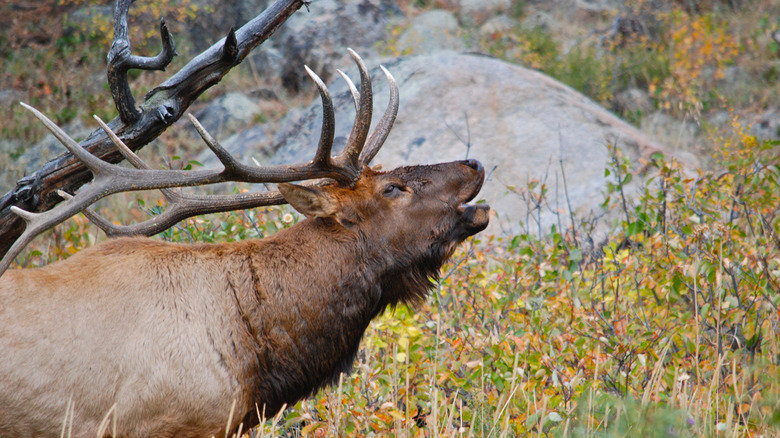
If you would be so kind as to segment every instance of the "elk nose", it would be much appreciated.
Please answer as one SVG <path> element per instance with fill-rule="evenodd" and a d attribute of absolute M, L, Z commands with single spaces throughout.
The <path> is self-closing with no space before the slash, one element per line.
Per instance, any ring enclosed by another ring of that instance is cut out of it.
<path fill-rule="evenodd" d="M 481 174 L 484 170 L 483 166 L 478 160 L 472 159 L 468 159 L 466 160 L 460 161 L 460 163 L 469 167 L 475 170 Z"/>

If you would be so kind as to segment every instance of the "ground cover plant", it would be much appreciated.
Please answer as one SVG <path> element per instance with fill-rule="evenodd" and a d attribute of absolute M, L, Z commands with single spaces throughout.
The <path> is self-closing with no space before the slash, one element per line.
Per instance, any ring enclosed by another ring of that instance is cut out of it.
<path fill-rule="evenodd" d="M 637 125 L 652 112 L 661 111 L 706 126 L 708 117 L 720 110 L 759 112 L 771 105 L 780 91 L 777 61 L 780 45 L 771 35 L 778 30 L 780 5 L 773 1 L 752 1 L 663 2 L 654 0 L 630 0 L 621 3 L 614 14 L 581 23 L 569 21 L 565 12 L 559 14 L 558 19 L 566 22 L 555 25 L 523 24 L 521 20 L 535 10 L 545 11 L 545 3 L 529 8 L 519 8 L 517 25 L 476 38 L 476 46 L 480 50 L 505 60 L 539 70 L 569 85 Z M 647 103 L 626 107 L 617 96 L 627 90 L 640 90 L 650 98 Z M 550 7 L 549 12 L 566 11 L 565 7 Z"/>
<path fill-rule="evenodd" d="M 738 131 L 718 152 L 722 172 L 687 174 L 675 163 L 657 155 L 649 165 L 643 194 L 635 199 L 623 199 L 629 167 L 618 155 L 607 166 L 606 204 L 620 213 L 605 241 L 593 240 L 586 223 L 551 228 L 538 237 L 532 223 L 528 232 L 505 240 L 486 238 L 472 241 L 447 268 L 435 296 L 421 309 L 398 308 L 371 327 L 353 375 L 344 377 L 340 385 L 290 409 L 259 434 L 295 436 L 647 436 L 776 436 L 780 431 L 780 350 L 777 343 L 780 330 L 780 230 L 777 143 L 763 142 Z M 532 184 L 524 192 L 544 205 L 545 186 Z"/>
<path fill-rule="evenodd" d="M 339 385 L 287 409 L 248 435 L 253 436 L 448 436 L 466 437 L 541 436 L 579 437 L 646 436 L 780 436 L 780 201 L 778 143 L 753 138 L 734 114 L 727 129 L 711 133 L 706 149 L 712 170 L 688 171 L 670 158 L 657 155 L 637 165 L 626 162 L 615 149 L 605 166 L 605 185 L 600 195 L 616 219 L 592 220 L 546 202 L 551 187 L 539 179 L 516 189 L 530 205 L 525 234 L 499 237 L 478 236 L 463 246 L 444 271 L 434 295 L 418 309 L 398 307 L 370 325 L 352 374 L 343 377 Z M 609 106 L 616 91 L 630 84 L 650 90 L 656 108 L 696 115 L 718 106 L 764 106 L 778 85 L 772 65 L 756 61 L 779 56 L 777 45 L 759 45 L 760 36 L 774 26 L 770 18 L 759 19 L 756 27 L 733 26 L 718 9 L 693 10 L 682 7 L 664 13 L 656 39 L 634 34 L 625 42 L 614 41 L 604 49 L 583 45 L 565 53 L 548 35 L 517 29 L 484 42 L 494 54 L 548 71 Z M 272 208 L 190 219 L 157 237 L 186 243 L 259 238 L 294 223 L 298 216 L 289 210 Z M 112 112 L 104 101 L 92 99 L 84 114 L 72 112 L 69 102 L 83 99 L 62 77 L 21 71 L 25 59 L 48 54 L 15 53 L 6 74 L 23 81 L 34 101 L 62 110 L 61 123 L 90 112 Z M 18 260 L 22 266 L 34 266 L 65 257 L 103 237 L 80 215 L 55 230 Z M 749 102 L 716 93 L 720 74 L 737 63 L 761 77 Z M 160 212 L 162 206 L 146 195 L 102 207 L 114 211 L 137 207 L 121 214 L 128 223 Z M 2 125 L 4 137 L 34 139 L 30 126 L 18 121 Z M 559 223 L 543 230 L 534 222 L 534 213 L 544 208 L 559 210 Z M 643 193 L 629 193 L 624 186 L 641 167 Z M 105 51 L 92 47 L 71 61 L 99 59 Z M 63 47 L 75 48 L 85 37 L 78 41 L 54 40 Z M 39 68 L 61 71 L 55 61 Z M 761 17 L 769 1 L 752 10 Z M 580 76 L 572 73 L 571 65 L 583 66 Z M 178 165 L 179 157 L 171 157 L 167 166 Z"/>
<path fill-rule="evenodd" d="M 780 433 L 780 215 L 780 170 L 776 158 L 778 142 L 758 142 L 735 124 L 734 136 L 719 139 L 722 147 L 716 153 L 722 170 L 715 172 L 686 172 L 674 161 L 656 154 L 647 164 L 643 193 L 633 198 L 624 189 L 633 168 L 613 149 L 613 160 L 605 165 L 604 203 L 618 214 L 600 238 L 593 224 L 561 210 L 560 224 L 541 232 L 533 221 L 534 209 L 546 208 L 546 184 L 535 180 L 519 191 L 532 202 L 528 232 L 506 238 L 483 237 L 470 240 L 444 269 L 444 274 L 432 298 L 418 309 L 399 307 L 374 322 L 368 330 L 352 374 L 342 378 L 339 385 L 291 407 L 253 432 L 249 436 L 770 436 Z M 280 207 L 190 219 L 159 237 L 176 241 L 216 241 L 261 237 L 296 222 L 298 216 Z M 36 265 L 73 252 L 93 239 L 95 232 L 84 219 L 75 218 L 42 250 L 31 252 L 25 264 Z M 138 214 L 156 214 L 159 204 L 140 200 Z"/>

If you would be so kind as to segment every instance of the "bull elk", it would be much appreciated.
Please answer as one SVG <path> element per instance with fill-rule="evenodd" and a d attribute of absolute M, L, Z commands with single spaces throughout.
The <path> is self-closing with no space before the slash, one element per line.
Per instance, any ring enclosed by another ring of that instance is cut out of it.
<path fill-rule="evenodd" d="M 263 418 L 333 382 L 349 370 L 370 320 L 397 303 L 415 303 L 426 297 L 440 269 L 459 243 L 488 226 L 489 206 L 471 204 L 485 180 L 483 166 L 474 160 L 405 167 L 383 172 L 367 167 L 388 136 L 398 108 L 398 90 L 391 75 L 383 68 L 391 87 L 391 102 L 374 132 L 369 136 L 372 108 L 371 82 L 366 66 L 353 51 L 361 78 L 360 92 L 349 81 L 358 114 L 344 150 L 333 158 L 334 110 L 325 84 L 307 68 L 321 95 L 324 116 L 321 137 L 313 161 L 304 164 L 260 167 L 243 165 L 228 154 L 193 118 L 196 128 L 225 168 L 184 171 L 150 169 L 103 124 L 104 129 L 135 168 L 118 167 L 91 156 L 43 114 L 28 107 L 93 174 L 93 182 L 49 212 L 35 214 L 15 209 L 28 223 L 22 242 L 5 257 L 3 269 L 33 236 L 81 210 L 110 234 L 153 234 L 187 216 L 245 206 L 241 197 L 252 196 L 268 204 L 287 202 L 307 218 L 295 226 L 262 239 L 216 244 L 174 244 L 142 237 L 116 237 L 46 267 L 6 270 L 0 280 L 0 437 L 59 436 L 67 417 L 74 437 L 102 435 L 108 418 L 114 423 L 105 435 L 128 437 L 213 436 L 228 428 L 251 427 Z M 96 199 L 109 193 L 163 187 L 172 205 L 152 222 L 126 226 L 112 225 L 86 208 Z M 189 197 L 171 188 L 223 181 L 278 182 L 278 190 L 234 197 Z M 236 413 L 228 424 L 231 407 Z"/>

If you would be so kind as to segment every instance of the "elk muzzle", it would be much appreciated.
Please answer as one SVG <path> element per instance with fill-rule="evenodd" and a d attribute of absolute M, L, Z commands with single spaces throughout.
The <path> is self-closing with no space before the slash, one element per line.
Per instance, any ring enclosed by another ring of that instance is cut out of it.
<path fill-rule="evenodd" d="M 484 182 L 485 176 L 484 166 L 477 160 L 470 159 L 459 162 L 459 164 L 469 167 L 475 174 L 470 183 L 464 186 L 465 197 L 457 210 L 461 213 L 461 220 L 470 236 L 485 229 L 489 222 L 489 214 L 490 208 L 488 204 L 467 204 L 477 196 Z"/>

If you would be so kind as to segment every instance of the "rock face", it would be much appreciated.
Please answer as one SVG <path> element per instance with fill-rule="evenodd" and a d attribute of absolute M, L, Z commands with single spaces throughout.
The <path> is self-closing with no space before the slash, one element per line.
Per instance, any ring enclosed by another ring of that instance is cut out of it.
<path fill-rule="evenodd" d="M 221 136 L 222 132 L 233 132 L 238 128 L 248 124 L 257 116 L 261 113 L 260 109 L 255 100 L 244 94 L 237 92 L 232 92 L 223 95 L 217 98 L 206 107 L 201 110 L 196 112 L 195 115 L 206 129 L 213 135 Z M 193 132 L 194 136 L 198 135 Z"/>
<path fill-rule="evenodd" d="M 459 7 L 459 16 L 462 22 L 471 25 L 479 25 L 483 23 L 489 18 L 507 10 L 511 7 L 513 2 L 510 0 L 460 0 Z"/>
<path fill-rule="evenodd" d="M 252 18 L 266 9 L 273 2 L 269 0 L 225 0 L 218 2 L 213 2 L 209 0 L 193 0 L 192 3 L 197 11 L 198 17 L 187 30 L 187 36 L 196 51 L 200 52 L 208 48 L 217 41 L 225 36 L 231 27 L 239 28 Z"/>
<path fill-rule="evenodd" d="M 607 142 L 616 143 L 633 162 L 658 151 L 670 154 L 663 147 L 574 90 L 538 72 L 509 64 L 489 57 L 441 51 L 436 54 L 393 59 L 382 62 L 394 75 L 400 87 L 401 104 L 394 128 L 374 162 L 388 169 L 405 164 L 433 163 L 461 159 L 468 157 L 481 160 L 490 174 L 480 195 L 496 212 L 488 231 L 497 234 L 520 232 L 528 218 L 526 202 L 513 188 L 520 189 L 531 179 L 546 180 L 550 207 L 567 211 L 561 168 L 561 159 L 572 207 L 581 217 L 599 209 L 605 184 L 604 170 L 608 162 Z M 321 111 L 319 100 L 286 131 L 276 134 L 280 141 L 278 152 L 270 161 L 277 163 L 308 161 L 313 157 L 319 135 Z M 334 154 L 342 148 L 351 128 L 355 112 L 344 82 L 335 81 L 330 87 L 336 109 L 336 140 Z M 374 124 L 380 118 L 387 102 L 388 90 L 384 77 L 378 69 L 374 69 Z M 556 215 L 545 207 L 540 216 L 545 227 L 559 222 Z M 568 214 L 563 212 L 562 225 L 569 226 Z M 353 79 L 357 76 L 355 69 L 347 71 Z M 366 64 L 376 66 L 378 62 L 369 60 Z"/>
<path fill-rule="evenodd" d="M 9 190 L 13 189 L 19 179 L 30 174 L 50 160 L 63 154 L 67 151 L 62 145 L 52 134 L 49 134 L 33 145 L 20 144 L 13 139 L 0 138 L 0 150 L 10 151 L 17 149 L 22 152 L 19 156 L 13 158 L 13 167 L 4 170 L 0 178 L 0 197 Z M 85 124 L 78 118 L 60 127 L 69 135 L 76 140 L 84 139 L 92 132 L 92 128 Z M 18 101 L 14 103 L 18 105 Z"/>
<path fill-rule="evenodd" d="M 453 13 L 443 10 L 432 10 L 421 14 L 413 19 L 409 27 L 400 35 L 398 43 L 398 49 L 401 53 L 410 54 L 416 54 L 429 53 L 441 50 L 465 50 L 465 45 L 459 36 L 459 25 L 457 19 Z"/>
<path fill-rule="evenodd" d="M 308 5 L 309 12 L 302 10 L 290 17 L 271 39 L 256 49 L 249 59 L 258 74 L 265 77 L 281 77 L 282 85 L 291 92 L 297 92 L 301 89 L 310 90 L 314 89 L 303 69 L 304 63 L 327 81 L 336 73 L 336 69 L 352 63 L 345 49 L 351 47 L 360 50 L 361 56 L 371 57 L 376 55 L 374 47 L 378 42 L 387 39 L 391 21 L 404 16 L 393 0 L 319 0 Z"/>

